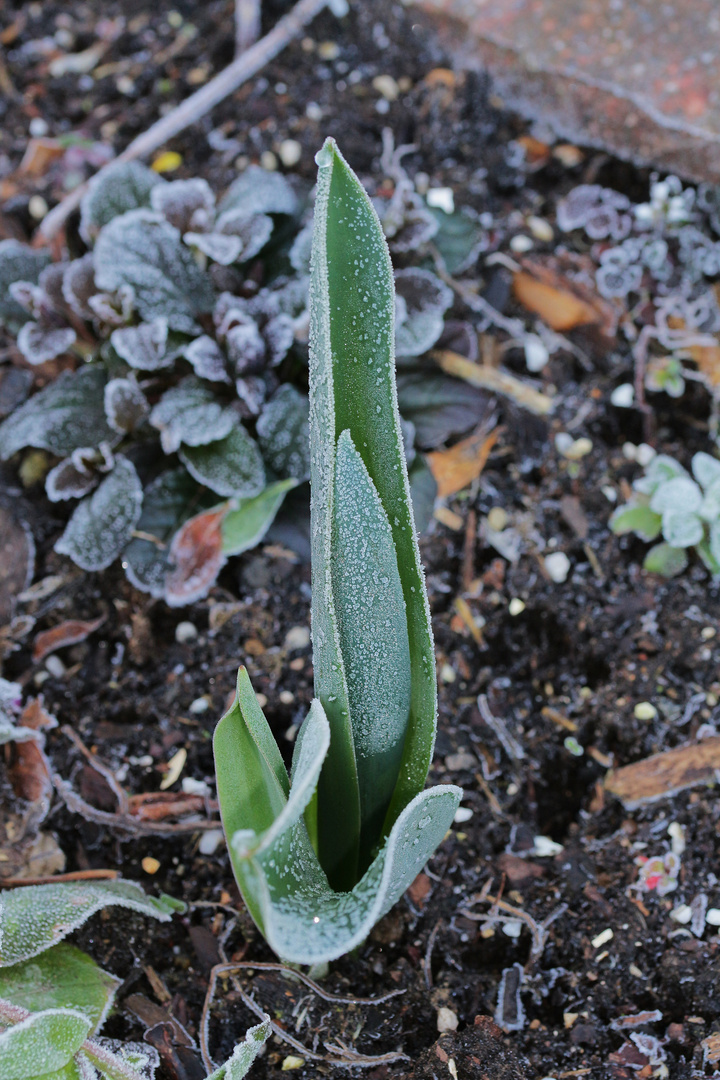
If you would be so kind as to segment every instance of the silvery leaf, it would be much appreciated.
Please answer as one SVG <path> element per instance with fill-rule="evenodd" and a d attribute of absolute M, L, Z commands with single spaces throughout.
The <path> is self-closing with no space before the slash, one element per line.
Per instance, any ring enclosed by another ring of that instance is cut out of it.
<path fill-rule="evenodd" d="M 417 357 L 428 351 L 436 343 L 443 330 L 445 312 L 452 305 L 453 293 L 432 271 L 413 268 L 395 272 L 395 283 L 398 296 L 405 302 L 405 317 L 396 327 L 396 354 L 400 357 Z"/>
<path fill-rule="evenodd" d="M 308 480 L 310 473 L 309 409 L 308 399 L 290 384 L 284 384 L 276 392 L 272 398 L 265 406 L 257 422 L 257 435 L 265 460 L 274 473 L 281 477 L 292 477 L 300 481 Z"/>
<path fill-rule="evenodd" d="M 104 397 L 105 410 L 108 423 L 114 430 L 121 434 L 134 432 L 147 416 L 149 412 L 149 405 L 142 391 L 133 379 L 125 378 L 111 379 L 105 386 Z"/>
<path fill-rule="evenodd" d="M 32 1014 L 26 1019 L 0 1033 L 0 1074 L 4 1080 L 33 1080 L 57 1073 L 70 1064 L 90 1032 L 90 1022 L 84 1014 L 76 1010 L 64 1008 L 54 1008 Z"/>
<path fill-rule="evenodd" d="M 161 217 L 145 210 L 134 210 L 114 219 L 100 231 L 94 250 L 95 277 L 99 288 L 111 291 L 128 284 L 134 289 L 137 309 L 143 318 L 149 320 L 164 315 L 170 328 L 191 334 L 197 330 L 196 316 L 212 311 L 214 298 L 210 279 L 198 266 L 188 248 L 183 244 L 179 231 Z"/>
<path fill-rule="evenodd" d="M 225 266 L 232 264 L 237 260 L 242 250 L 242 240 L 237 236 L 227 236 L 217 232 L 202 233 L 198 232 L 184 232 L 183 239 L 186 244 L 197 249 L 213 261 Z"/>
<path fill-rule="evenodd" d="M 702 500 L 702 492 L 697 483 L 685 476 L 677 476 L 660 484 L 652 495 L 650 502 L 650 509 L 657 513 L 663 514 L 668 511 L 674 511 L 683 513 L 692 514 L 699 510 Z"/>
<path fill-rule="evenodd" d="M 146 371 L 153 371 L 172 366 L 173 362 L 180 353 L 180 348 L 168 348 L 168 321 L 162 315 L 149 322 L 145 322 L 133 327 L 125 327 L 114 330 L 110 339 L 112 346 L 120 357 L 134 369 Z"/>
<path fill-rule="evenodd" d="M 48 472 L 45 481 L 46 494 L 51 502 L 58 502 L 76 498 L 80 498 L 92 491 L 99 481 L 99 476 L 95 471 L 77 463 L 73 455 L 62 461 Z M 88 447 L 90 453 L 94 452 Z"/>
<path fill-rule="evenodd" d="M 215 207 L 215 196 L 206 180 L 199 178 L 191 178 L 172 181 L 161 185 L 156 185 L 150 193 L 150 203 L 152 210 L 161 215 L 172 225 L 182 233 L 192 230 L 205 231 L 214 219 Z"/>
<path fill-rule="evenodd" d="M 235 208 L 223 212 L 219 217 L 214 230 L 221 235 L 238 238 L 241 243 L 240 253 L 241 261 L 245 262 L 254 257 L 261 251 L 269 239 L 274 227 L 272 219 L 267 213 L 257 213 L 248 217 L 242 208 Z"/>
<path fill-rule="evenodd" d="M 265 486 L 265 473 L 261 454 L 257 444 L 240 424 L 236 424 L 225 438 L 197 446 L 180 446 L 179 457 L 194 478 L 221 496 L 247 498 L 258 495 Z"/>
<path fill-rule="evenodd" d="M 208 335 L 202 335 L 185 346 L 183 354 L 190 363 L 198 377 L 213 382 L 231 383 L 231 380 L 226 369 L 226 359 L 222 350 L 215 340 Z"/>
<path fill-rule="evenodd" d="M 94 263 L 92 253 L 88 253 L 78 259 L 74 260 L 68 264 L 63 275 L 62 288 L 64 300 L 73 312 L 84 319 L 91 319 L 94 313 L 89 304 L 89 300 L 97 291 L 94 278 Z"/>
<path fill-rule="evenodd" d="M 10 286 L 13 282 L 22 281 L 37 283 L 40 274 L 50 261 L 50 255 L 45 251 L 36 250 L 13 239 L 0 240 L 0 325 L 5 325 L 14 331 L 26 322 L 28 316 L 24 308 L 13 299 L 9 291 Z"/>
<path fill-rule="evenodd" d="M 703 539 L 704 533 L 703 523 L 697 515 L 683 510 L 670 509 L 665 511 L 662 516 L 662 531 L 664 539 L 673 548 L 686 548 L 697 544 Z"/>
<path fill-rule="evenodd" d="M 208 1077 L 207 1080 L 242 1080 L 245 1076 L 271 1034 L 272 1030 L 268 1016 L 263 1022 L 247 1030 L 244 1040 L 236 1046 L 231 1057 Z"/>
<path fill-rule="evenodd" d="M 692 471 L 695 478 L 700 485 L 705 489 L 720 479 L 720 459 L 704 452 L 699 452 L 694 455 L 692 461 Z"/>
<path fill-rule="evenodd" d="M 38 323 L 30 321 L 24 324 L 18 333 L 17 342 L 18 349 L 29 363 L 33 365 L 38 365 L 54 359 L 66 352 L 74 343 L 76 339 L 76 331 L 69 327 L 46 327 Z"/>
<path fill-rule="evenodd" d="M 120 553 L 128 542 L 140 516 L 143 496 L 142 489 L 136 470 L 129 460 L 121 456 L 116 459 L 114 469 L 103 481 L 94 494 L 79 504 L 69 521 L 63 534 L 55 545 L 55 551 L 69 556 L 78 566 L 88 571 L 95 571 L 107 568 Z"/>
<path fill-rule="evenodd" d="M 114 218 L 136 209 L 149 206 L 151 191 L 165 182 L 156 172 L 137 162 L 114 163 L 103 170 L 95 178 L 91 179 L 88 190 L 81 203 L 81 214 L 80 233 L 86 243 L 91 244 L 102 228 Z"/>
<path fill-rule="evenodd" d="M 233 183 L 220 203 L 221 214 L 238 208 L 247 218 L 257 213 L 270 214 L 282 213 L 291 215 L 296 213 L 298 208 L 298 200 L 290 184 L 281 173 L 265 170 L 256 165 L 250 165 Z"/>
<path fill-rule="evenodd" d="M 217 400 L 212 390 L 205 386 L 194 376 L 189 376 L 164 393 L 150 414 L 150 423 L 160 431 L 163 450 L 167 454 L 177 451 L 182 443 L 188 446 L 200 446 L 224 437 L 230 433 L 236 422 L 236 415 L 232 409 L 224 406 Z"/>

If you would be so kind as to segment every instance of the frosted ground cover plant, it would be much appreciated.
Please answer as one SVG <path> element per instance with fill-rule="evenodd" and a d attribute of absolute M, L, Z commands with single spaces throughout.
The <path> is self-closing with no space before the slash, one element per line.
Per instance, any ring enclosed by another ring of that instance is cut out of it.
<path fill-rule="evenodd" d="M 203 178 L 167 181 L 139 163 L 119 163 L 97 178 L 82 201 L 80 233 L 89 250 L 75 259 L 52 263 L 49 255 L 12 240 L 0 241 L 0 321 L 13 336 L 25 364 L 12 411 L 0 425 L 0 459 L 21 462 L 25 455 L 42 451 L 46 496 L 70 519 L 55 548 L 88 571 L 102 570 L 119 558 L 133 585 L 176 606 L 204 597 L 227 558 L 260 542 L 282 506 L 286 491 L 308 480 L 307 315 L 309 272 L 309 193 L 282 175 L 250 165 L 219 199 Z M 434 483 L 422 453 L 475 425 L 479 393 L 436 371 L 429 375 L 432 395 L 422 383 L 429 378 L 418 359 L 438 342 L 452 299 L 451 291 L 430 270 L 405 264 L 397 273 L 397 355 L 402 366 L 401 405 L 409 420 L 404 431 L 412 464 L 411 480 L 418 492 L 417 511 L 426 523 L 432 512 Z M 429 210 L 402 170 L 385 211 L 386 227 L 405 262 L 421 259 L 429 238 L 442 249 L 452 268 L 476 254 L 482 233 L 470 218 Z M 34 369 L 39 370 L 41 388 L 31 395 Z"/>
<path fill-rule="evenodd" d="M 106 1039 L 99 1035 L 123 980 L 99 967 L 89 956 L 62 940 L 100 910 L 118 905 L 165 922 L 186 909 L 184 904 L 164 895 L 157 898 L 146 896 L 138 885 L 123 880 L 82 883 L 58 883 L 9 890 L 0 895 L 0 1077 L 9 1080 L 152 1080 L 160 1063 L 159 1053 L 150 1045 Z M 229 1060 L 212 1074 L 211 1080 L 242 1080 L 271 1032 L 267 1019 L 247 1032 Z"/>
<path fill-rule="evenodd" d="M 453 785 L 423 790 L 432 757 L 436 725 L 435 665 L 428 604 L 415 532 L 395 387 L 393 274 L 380 222 L 366 194 L 331 139 L 318 154 L 319 175 L 313 237 L 310 316 L 310 365 L 312 589 L 313 660 L 316 697 L 296 739 L 290 778 L 244 668 L 239 672 L 236 702 L 217 726 L 214 738 L 218 796 L 234 873 L 250 913 L 275 952 L 284 960 L 312 964 L 335 959 L 358 945 L 416 877 L 449 828 L 463 792 Z"/>
<path fill-rule="evenodd" d="M 635 359 L 644 365 L 646 389 L 679 398 L 684 391 L 686 378 L 698 378 L 698 373 L 685 365 L 696 358 L 696 348 L 716 344 L 714 336 L 720 329 L 720 311 L 713 283 L 720 273 L 720 187 L 707 184 L 685 188 L 675 175 L 661 179 L 655 175 L 652 179 L 647 203 L 634 204 L 622 193 L 594 184 L 577 186 L 558 204 L 557 223 L 563 232 L 582 229 L 592 244 L 591 253 L 596 263 L 595 279 L 598 292 L 607 299 L 627 303 L 635 324 L 629 334 Z M 647 319 L 647 298 L 653 302 L 653 319 Z"/>
<path fill-rule="evenodd" d="M 713 576 L 720 576 L 720 460 L 704 452 L 694 454 L 691 465 L 692 476 L 673 458 L 660 454 L 652 458 L 644 474 L 633 485 L 635 493 L 627 504 L 616 509 L 610 519 L 610 526 L 617 535 L 633 533 L 647 542 L 662 539 L 648 551 L 643 564 L 646 569 L 671 577 L 680 573 L 689 565 L 688 550 L 694 549 Z"/>

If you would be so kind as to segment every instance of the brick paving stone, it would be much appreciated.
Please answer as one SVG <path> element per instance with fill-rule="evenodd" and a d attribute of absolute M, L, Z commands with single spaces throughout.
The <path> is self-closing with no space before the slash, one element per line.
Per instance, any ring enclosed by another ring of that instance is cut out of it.
<path fill-rule="evenodd" d="M 689 178 L 720 181 L 720 9 L 718 0 L 409 0 L 430 17 L 444 45 L 449 48 L 459 66 L 488 69 L 493 76 L 495 87 L 506 103 L 534 119 L 546 121 L 563 138 L 609 150 L 626 159 L 676 172 Z"/>

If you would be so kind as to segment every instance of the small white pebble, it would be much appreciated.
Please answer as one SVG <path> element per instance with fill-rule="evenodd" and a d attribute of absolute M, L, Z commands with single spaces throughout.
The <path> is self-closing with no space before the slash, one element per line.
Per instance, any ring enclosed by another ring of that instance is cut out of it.
<path fill-rule="evenodd" d="M 457 1030 L 458 1025 L 458 1018 L 456 1013 L 445 1005 L 437 1011 L 437 1029 L 439 1033 L 444 1033 Z"/>
<path fill-rule="evenodd" d="M 207 698 L 207 697 L 203 696 L 193 700 L 189 707 L 189 712 L 195 715 L 203 713 L 208 710 L 210 703 Z"/>
<path fill-rule="evenodd" d="M 210 856 L 214 854 L 217 849 L 221 844 L 223 840 L 223 831 L 220 829 L 211 829 L 202 833 L 198 846 L 199 852 L 203 855 Z"/>
<path fill-rule="evenodd" d="M 61 678 L 66 672 L 66 668 L 61 659 L 54 655 L 50 655 L 45 662 L 45 667 L 51 676 L 57 678 Z"/>
<path fill-rule="evenodd" d="M 706 924 L 713 926 L 720 926 L 720 908 L 710 908 L 706 913 Z"/>
<path fill-rule="evenodd" d="M 527 225 L 535 238 L 542 242 L 551 242 L 554 238 L 554 232 L 548 220 L 532 215 L 527 218 Z"/>
<path fill-rule="evenodd" d="M 607 928 L 594 938 L 593 938 L 591 943 L 593 948 L 597 949 L 609 942 L 614 936 L 613 929 Z"/>
<path fill-rule="evenodd" d="M 45 199 L 39 195 L 33 195 L 28 202 L 28 211 L 33 220 L 40 221 L 47 215 L 49 207 Z"/>
<path fill-rule="evenodd" d="M 291 705 L 295 700 L 295 695 L 290 691 L 286 690 L 279 693 L 279 699 L 282 704 L 287 705 Z"/>
<path fill-rule="evenodd" d="M 646 443 L 642 443 L 637 446 L 635 461 L 645 468 L 656 455 L 656 451 L 653 447 Z"/>
<path fill-rule="evenodd" d="M 701 631 L 701 636 L 702 640 L 710 640 L 716 636 L 716 629 L 710 626 L 706 626 Z"/>
<path fill-rule="evenodd" d="M 666 830 L 671 839 L 671 847 L 674 854 L 679 857 L 684 853 L 686 847 L 685 834 L 683 827 L 676 821 L 672 821 Z"/>
<path fill-rule="evenodd" d="M 46 121 L 41 117 L 34 117 L 30 120 L 29 127 L 29 132 L 32 137 L 41 138 L 47 135 L 49 130 L 49 127 Z"/>
<path fill-rule="evenodd" d="M 390 102 L 396 101 L 400 93 L 398 84 L 392 76 L 387 74 L 383 74 L 375 77 L 372 81 L 373 88 L 381 94 L 383 98 Z"/>
<path fill-rule="evenodd" d="M 488 514 L 487 519 L 488 526 L 495 532 L 502 532 L 507 526 L 509 521 L 509 517 L 505 509 L 498 506 L 491 509 Z"/>
<path fill-rule="evenodd" d="M 183 777 L 181 784 L 181 789 L 184 794 L 197 795 L 204 797 L 211 793 L 209 785 L 203 780 L 198 780 L 192 777 Z"/>
<path fill-rule="evenodd" d="M 670 918 L 676 922 L 684 925 L 690 922 L 692 917 L 692 909 L 687 904 L 682 904 L 673 909 L 670 914 Z"/>
<path fill-rule="evenodd" d="M 305 112 L 307 118 L 312 121 L 317 122 L 323 119 L 323 111 L 321 107 L 318 103 L 311 101 L 306 105 Z"/>
<path fill-rule="evenodd" d="M 290 628 L 285 637 L 284 644 L 285 650 L 289 652 L 300 650 L 309 647 L 311 636 L 309 627 L 298 625 Z"/>
<path fill-rule="evenodd" d="M 126 95 L 131 95 L 135 90 L 135 83 L 132 78 L 126 75 L 120 75 L 116 81 L 116 87 L 119 93 Z"/>
<path fill-rule="evenodd" d="M 278 148 L 278 154 L 282 163 L 285 167 L 290 168 L 297 164 L 300 160 L 302 155 L 302 146 L 297 140 L 291 139 L 287 139 L 282 142 Z"/>
<path fill-rule="evenodd" d="M 617 493 L 615 489 L 610 485 L 605 485 L 601 487 L 601 490 L 606 499 L 612 504 L 617 503 Z"/>
<path fill-rule="evenodd" d="M 469 821 L 473 815 L 473 810 L 468 807 L 459 807 L 454 816 L 454 823 L 459 824 L 463 824 Z"/>
<path fill-rule="evenodd" d="M 635 704 L 634 711 L 635 718 L 641 721 L 649 721 L 653 719 L 657 716 L 657 709 L 652 703 L 645 701 Z"/>
<path fill-rule="evenodd" d="M 509 247 L 514 252 L 520 254 L 530 251 L 534 246 L 532 238 L 524 234 L 516 234 L 510 241 Z"/>
<path fill-rule="evenodd" d="M 503 923 L 502 928 L 502 932 L 507 936 L 515 939 L 520 936 L 522 929 L 522 922 L 518 919 L 510 919 Z"/>
<path fill-rule="evenodd" d="M 449 187 L 435 187 L 428 189 L 426 196 L 427 205 L 433 208 L 443 210 L 448 215 L 454 213 L 454 196 L 453 189 Z"/>
<path fill-rule="evenodd" d="M 525 609 L 526 605 L 520 598 L 515 597 L 510 600 L 508 607 L 509 614 L 514 617 L 522 613 Z"/>
<path fill-rule="evenodd" d="M 192 622 L 186 621 L 182 621 L 177 626 L 175 632 L 175 641 L 181 644 L 186 643 L 197 638 L 198 634 L 197 627 Z"/>
<path fill-rule="evenodd" d="M 628 441 L 623 444 L 622 449 L 623 456 L 630 461 L 637 461 L 637 453 L 638 447 L 633 443 Z"/>
<path fill-rule="evenodd" d="M 616 387 L 612 392 L 610 396 L 611 404 L 617 407 L 628 408 L 632 407 L 634 400 L 634 389 L 632 384 L 624 383 Z"/>
<path fill-rule="evenodd" d="M 456 672 L 450 664 L 446 663 L 441 666 L 440 677 L 442 682 L 447 684 L 452 683 L 456 680 Z"/>
<path fill-rule="evenodd" d="M 564 552 L 554 552 L 545 557 L 544 564 L 548 574 L 554 583 L 562 583 L 566 581 L 571 567 L 570 560 Z"/>
<path fill-rule="evenodd" d="M 260 166 L 267 171 L 276 171 L 278 167 L 278 160 L 275 154 L 271 151 L 264 151 L 260 156 Z"/>
<path fill-rule="evenodd" d="M 517 784 L 513 782 L 510 782 L 506 790 L 507 795 L 511 797 L 517 794 L 519 790 L 519 788 Z"/>
<path fill-rule="evenodd" d="M 532 334 L 528 334 L 524 339 L 523 343 L 526 365 L 529 371 L 534 372 L 539 372 L 545 367 L 549 359 L 549 351 L 541 339 L 536 335 Z"/>
<path fill-rule="evenodd" d="M 323 41 L 318 44 L 317 49 L 317 54 L 321 60 L 330 61 L 337 59 L 340 54 L 340 46 L 334 41 Z"/>
<path fill-rule="evenodd" d="M 537 857 L 553 857 L 564 850 L 562 845 L 543 835 L 538 835 L 534 837 L 532 854 Z"/>

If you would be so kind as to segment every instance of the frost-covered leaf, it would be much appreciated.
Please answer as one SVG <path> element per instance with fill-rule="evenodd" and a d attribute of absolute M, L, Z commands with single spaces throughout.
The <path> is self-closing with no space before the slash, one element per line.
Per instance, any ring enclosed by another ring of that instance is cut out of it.
<path fill-rule="evenodd" d="M 659 543 L 649 550 L 644 560 L 643 566 L 647 570 L 654 573 L 658 573 L 666 577 L 673 577 L 681 573 L 688 566 L 688 557 L 685 548 L 675 548 L 666 543 Z"/>
<path fill-rule="evenodd" d="M 657 454 L 651 461 L 646 469 L 645 475 L 634 482 L 633 486 L 636 491 L 646 495 L 653 495 L 658 488 L 667 481 L 680 477 L 688 477 L 687 471 L 674 459 L 667 455 Z"/>
<path fill-rule="evenodd" d="M 183 606 L 205 597 L 214 583 L 226 560 L 222 538 L 221 525 L 228 508 L 227 503 L 217 509 L 198 514 L 186 521 L 173 538 L 169 553 L 171 569 L 165 581 L 165 600 L 172 607 Z"/>
<path fill-rule="evenodd" d="M 47 252 L 34 249 L 14 239 L 0 240 L 0 325 L 6 325 L 12 330 L 16 330 L 28 320 L 28 313 L 13 297 L 10 291 L 10 285 L 18 280 L 37 284 L 41 271 L 50 263 L 50 257 Z"/>
<path fill-rule="evenodd" d="M 113 293 L 105 292 L 99 292 L 88 298 L 88 305 L 97 321 L 105 327 L 121 327 L 127 325 L 135 313 L 135 291 L 131 285 L 123 285 Z"/>
<path fill-rule="evenodd" d="M 229 265 L 236 261 L 242 249 L 242 240 L 237 236 L 228 236 L 215 232 L 207 233 L 187 232 L 183 234 L 183 239 L 186 244 L 197 249 L 213 261 L 225 266 Z"/>
<path fill-rule="evenodd" d="M 224 515 L 221 524 L 222 553 L 227 556 L 239 554 L 254 547 L 259 544 L 272 524 L 287 492 L 296 486 L 296 480 L 286 479 L 271 484 L 255 498 L 241 500 Z"/>
<path fill-rule="evenodd" d="M 248 218 L 241 209 L 234 209 L 221 214 L 212 231 L 208 233 L 186 232 L 183 238 L 186 243 L 196 247 L 210 258 L 222 265 L 228 265 L 239 260 L 244 262 L 256 256 L 268 241 L 273 229 L 273 220 L 266 214 L 254 214 Z"/>
<path fill-rule="evenodd" d="M 140 425 L 149 413 L 149 405 L 142 391 L 134 380 L 129 378 L 116 378 L 111 380 L 105 385 L 104 396 L 105 411 L 108 423 L 117 433 L 124 434 L 134 432 Z"/>
<path fill-rule="evenodd" d="M 49 471 L 46 477 L 45 484 L 46 493 L 51 502 L 65 501 L 72 498 L 80 498 L 88 493 L 97 485 L 99 478 L 98 473 L 88 464 L 88 460 L 96 453 L 92 448 L 80 448 Z"/>
<path fill-rule="evenodd" d="M 111 336 L 111 343 L 117 354 L 132 368 L 145 371 L 153 371 L 172 366 L 173 362 L 182 353 L 183 345 L 169 341 L 169 330 L 167 318 L 159 316 L 150 321 L 131 327 L 124 327 L 114 330 Z"/>
<path fill-rule="evenodd" d="M 102 367 L 90 366 L 74 372 L 65 371 L 21 406 L 0 425 L 0 458 L 7 459 L 19 450 L 29 446 L 47 450 L 60 456 L 69 454 L 77 448 L 97 445 L 104 440 L 113 443 L 118 438 L 106 422 L 104 407 L 104 389 L 106 377 Z"/>
<path fill-rule="evenodd" d="M 252 497 L 260 493 L 265 483 L 265 473 L 260 449 L 241 424 L 237 423 L 225 438 L 202 445 L 180 447 L 179 456 L 192 476 L 198 481 L 222 496 Z"/>
<path fill-rule="evenodd" d="M 677 476 L 660 484 L 652 495 L 650 501 L 650 507 L 654 512 L 663 514 L 668 511 L 674 511 L 692 514 L 699 510 L 702 500 L 702 492 L 697 483 L 687 477 Z"/>
<path fill-rule="evenodd" d="M 235 387 L 238 398 L 243 404 L 248 415 L 253 417 L 258 416 L 267 396 L 267 382 L 260 376 L 249 375 L 236 380 Z"/>
<path fill-rule="evenodd" d="M 417 455 L 409 468 L 409 475 L 413 512 L 416 530 L 420 534 L 424 533 L 432 522 L 438 490 L 438 485 L 423 455 Z"/>
<path fill-rule="evenodd" d="M 627 504 L 616 509 L 610 517 L 609 526 L 616 535 L 623 535 L 632 532 L 645 541 L 652 541 L 660 534 L 662 527 L 662 516 L 652 511 L 647 504 L 632 500 Z"/>
<path fill-rule="evenodd" d="M 205 231 L 214 219 L 215 207 L 215 196 L 206 180 L 199 178 L 191 178 L 172 181 L 161 185 L 156 185 L 150 193 L 150 207 L 157 213 L 161 215 L 181 233 L 191 230 Z"/>
<path fill-rule="evenodd" d="M 160 474 L 145 490 L 141 515 L 135 530 L 137 534 L 124 549 L 122 556 L 122 564 L 128 578 L 135 587 L 157 598 L 164 595 L 166 578 L 170 569 L 169 548 L 173 537 L 183 523 L 196 513 L 203 503 L 203 497 L 197 484 L 184 469 L 180 468 Z"/>
<path fill-rule="evenodd" d="M 208 1077 L 207 1080 L 242 1080 L 245 1076 L 272 1032 L 269 1016 L 261 1023 L 247 1030 L 244 1040 L 236 1046 L 231 1057 Z"/>
<path fill-rule="evenodd" d="M 719 573 L 716 567 L 720 567 L 720 521 L 716 520 L 711 524 L 709 539 L 708 552 L 711 558 L 711 563 L 715 563 L 715 567 L 710 566 L 713 573 Z"/>
<path fill-rule="evenodd" d="M 156 1049 L 146 1043 L 129 1042 L 101 1037 L 94 1037 L 90 1045 L 91 1049 L 85 1048 L 75 1059 L 84 1058 L 87 1053 L 89 1065 L 90 1059 L 101 1077 L 107 1080 L 125 1080 L 126 1077 L 135 1080 L 139 1077 L 143 1080 L 153 1080 L 160 1065 L 160 1058 Z"/>
<path fill-rule="evenodd" d="M 485 231 L 476 219 L 464 209 L 448 214 L 439 209 L 431 210 L 438 227 L 432 241 L 443 259 L 448 273 L 452 275 L 461 274 L 475 264 L 481 252 L 487 248 L 488 240 Z"/>
<path fill-rule="evenodd" d="M 416 445 L 425 449 L 431 449 L 444 444 L 452 435 L 460 435 L 477 426 L 486 410 L 489 396 L 483 391 L 458 380 L 435 372 L 423 371 L 398 373 L 398 397 L 400 410 L 403 418 L 412 422 L 416 430 Z"/>
<path fill-rule="evenodd" d="M 257 214 L 295 214 L 298 209 L 298 200 L 293 189 L 285 177 L 279 172 L 265 170 L 256 165 L 250 165 L 231 185 L 221 202 L 219 208 L 222 213 L 232 210 L 240 210 L 247 217 Z"/>
<path fill-rule="evenodd" d="M 175 386 L 165 392 L 150 414 L 150 423 L 160 431 L 163 450 L 167 454 L 177 451 L 181 444 L 192 447 L 204 445 L 227 436 L 236 424 L 236 414 L 231 408 L 223 406 L 216 398 L 212 390 L 204 385 L 194 376 L 188 376 Z"/>
<path fill-rule="evenodd" d="M 183 912 L 186 905 L 164 894 L 157 898 L 146 895 L 140 886 L 132 882 L 120 880 L 48 884 L 3 891 L 0 895 L 0 969 L 16 964 L 36 956 L 58 943 L 98 911 L 109 906 L 118 905 L 167 923 L 174 912 Z"/>
<path fill-rule="evenodd" d="M 84 1014 L 90 1022 L 92 1032 L 100 1030 L 112 1003 L 117 989 L 122 981 L 99 967 L 89 956 L 73 946 L 61 943 L 24 962 L 0 969 L 0 997 L 32 1012 L 38 1012 L 52 1008 L 71 1008 Z"/>
<path fill-rule="evenodd" d="M 308 480 L 310 473 L 309 411 L 308 399 L 290 384 L 284 384 L 276 392 L 273 397 L 265 406 L 257 422 L 257 435 L 266 463 L 280 477 L 293 477 L 299 481 Z"/>
<path fill-rule="evenodd" d="M 310 261 L 312 244 L 313 228 L 312 222 L 310 222 L 297 234 L 289 252 L 289 257 L 292 267 L 300 274 L 309 275 L 310 269 Z"/>
<path fill-rule="evenodd" d="M 713 522 L 720 518 L 720 475 L 719 477 L 707 485 L 699 512 L 699 516 L 706 522 Z"/>
<path fill-rule="evenodd" d="M 202 335 L 185 346 L 183 354 L 190 363 L 198 377 L 213 382 L 231 383 L 231 380 L 226 369 L 226 359 L 222 350 L 215 340 L 208 335 Z"/>
<path fill-rule="evenodd" d="M 89 1034 L 90 1022 L 83 1013 L 68 1008 L 53 1008 L 36 1013 L 0 1033 L 0 1075 L 5 1080 L 34 1080 L 56 1072 L 69 1064 Z"/>
<path fill-rule="evenodd" d="M 295 336 L 294 321 L 289 314 L 281 313 L 270 318 L 263 327 L 263 335 L 267 345 L 269 362 L 272 366 L 276 366 L 283 360 L 293 343 Z"/>
<path fill-rule="evenodd" d="M 83 256 L 70 262 L 65 269 L 62 281 L 62 291 L 65 302 L 72 311 L 83 319 L 91 319 L 94 313 L 89 304 L 89 300 L 97 291 L 94 278 L 94 262 L 92 253 L 88 253 Z"/>
<path fill-rule="evenodd" d="M 463 792 L 450 784 L 419 793 L 400 813 L 380 851 L 360 881 L 350 892 L 332 892 L 308 837 L 303 815 L 317 780 L 329 740 L 329 725 L 319 700 L 314 702 L 294 746 L 291 787 L 274 739 L 250 685 L 246 670 L 240 669 L 236 702 L 217 726 L 214 739 L 219 799 L 233 867 L 251 914 L 276 953 L 292 963 L 318 963 L 342 956 L 365 938 L 373 926 L 411 884 L 449 827 Z"/>
<path fill-rule="evenodd" d="M 703 539 L 704 533 L 703 523 L 697 515 L 683 510 L 671 509 L 665 511 L 662 516 L 662 532 L 665 540 L 672 548 L 687 548 L 699 543 Z"/>
<path fill-rule="evenodd" d="M 76 331 L 70 327 L 59 327 L 45 326 L 37 322 L 28 321 L 21 328 L 17 337 L 17 345 L 19 350 L 28 362 L 33 365 L 38 365 L 54 359 L 68 350 L 74 343 L 76 339 Z"/>
<path fill-rule="evenodd" d="M 143 496 L 142 487 L 135 468 L 127 458 L 121 456 L 116 459 L 114 468 L 93 494 L 78 505 L 69 521 L 63 534 L 55 545 L 55 551 L 68 556 L 84 570 L 95 571 L 107 568 L 120 553 L 128 542 L 140 516 Z"/>
<path fill-rule="evenodd" d="M 179 231 L 162 218 L 147 210 L 134 210 L 114 219 L 102 229 L 94 249 L 95 278 L 99 288 L 110 291 L 129 285 L 134 289 L 137 311 L 148 321 L 161 316 L 166 318 L 170 328 L 190 334 L 197 330 L 197 317 L 212 310 L 214 298 L 210 279 L 198 266 L 189 250 L 183 243 Z"/>
<path fill-rule="evenodd" d="M 137 162 L 114 163 L 90 181 L 88 190 L 81 203 L 81 215 L 80 232 L 86 243 L 91 244 L 102 228 L 114 218 L 130 211 L 150 205 L 150 196 L 152 189 L 165 183 L 158 173 Z"/>
<path fill-rule="evenodd" d="M 691 463 L 693 475 L 702 488 L 706 489 L 720 479 L 720 460 L 713 456 L 704 452 L 699 452 L 694 455 Z"/>
<path fill-rule="evenodd" d="M 435 344 L 442 333 L 445 313 L 452 303 L 453 297 L 452 291 L 431 271 L 414 268 L 409 268 L 395 272 L 396 293 L 402 302 L 401 307 L 402 317 L 397 320 L 395 338 L 396 356 L 401 357 L 417 357 L 428 351 Z"/>

